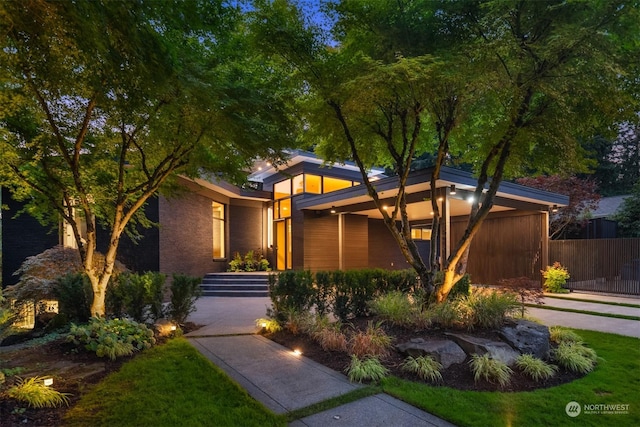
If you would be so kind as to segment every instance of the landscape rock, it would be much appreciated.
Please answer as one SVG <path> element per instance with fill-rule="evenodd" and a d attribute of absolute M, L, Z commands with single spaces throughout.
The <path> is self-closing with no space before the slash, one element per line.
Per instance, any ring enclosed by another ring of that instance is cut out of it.
<path fill-rule="evenodd" d="M 440 363 L 446 369 L 453 364 L 463 363 L 466 358 L 466 354 L 455 342 L 448 340 L 425 340 L 421 338 L 415 338 L 407 342 L 399 344 L 396 347 L 399 351 L 409 356 L 416 357 L 425 356 L 430 356 Z"/>
<path fill-rule="evenodd" d="M 450 337 L 464 350 L 467 355 L 477 354 L 481 356 L 487 353 L 489 354 L 491 358 L 499 360 L 512 367 L 520 353 L 516 351 L 506 343 L 501 341 L 494 341 L 489 339 L 463 334 L 446 333 L 446 335 Z"/>
<path fill-rule="evenodd" d="M 511 324 L 503 326 L 499 332 L 501 338 L 515 349 L 524 354 L 530 354 L 541 359 L 547 359 L 550 349 L 550 335 L 548 327 L 540 324 L 522 319 L 518 319 Z"/>

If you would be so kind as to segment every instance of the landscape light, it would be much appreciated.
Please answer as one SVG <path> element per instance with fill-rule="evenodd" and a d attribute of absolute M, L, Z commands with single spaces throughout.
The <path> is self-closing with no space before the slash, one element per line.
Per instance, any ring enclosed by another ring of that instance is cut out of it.
<path fill-rule="evenodd" d="M 293 352 L 294 355 L 297 356 L 301 356 L 302 354 L 302 352 L 298 349 L 294 349 Z"/>
<path fill-rule="evenodd" d="M 53 385 L 53 381 L 54 382 L 52 377 L 45 377 L 47 378 L 43 378 L 43 384 L 48 387 Z"/>

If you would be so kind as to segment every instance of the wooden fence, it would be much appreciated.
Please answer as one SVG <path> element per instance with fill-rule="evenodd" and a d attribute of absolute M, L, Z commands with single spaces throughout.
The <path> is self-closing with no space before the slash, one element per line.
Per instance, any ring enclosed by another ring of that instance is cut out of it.
<path fill-rule="evenodd" d="M 571 276 L 566 287 L 575 290 L 634 295 L 640 295 L 640 238 L 628 238 L 626 239 L 597 239 L 575 240 L 558 240 L 549 242 L 549 259 L 550 263 L 557 261 L 567 268 Z"/>

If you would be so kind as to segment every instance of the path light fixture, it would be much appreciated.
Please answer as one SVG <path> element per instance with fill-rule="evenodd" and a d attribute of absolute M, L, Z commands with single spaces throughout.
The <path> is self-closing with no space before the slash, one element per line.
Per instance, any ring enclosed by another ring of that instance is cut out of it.
<path fill-rule="evenodd" d="M 44 379 L 43 377 L 43 382 L 44 386 L 48 387 L 52 386 L 54 381 L 52 377 L 45 377 Z"/>
<path fill-rule="evenodd" d="M 302 355 L 302 353 L 300 349 L 294 349 L 292 353 L 293 353 L 293 355 L 298 357 Z"/>

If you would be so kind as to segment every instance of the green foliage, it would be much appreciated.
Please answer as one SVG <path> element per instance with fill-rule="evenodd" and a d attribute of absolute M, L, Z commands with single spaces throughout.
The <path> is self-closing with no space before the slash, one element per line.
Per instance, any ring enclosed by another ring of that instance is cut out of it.
<path fill-rule="evenodd" d="M 387 376 L 389 371 L 380 362 L 376 357 L 367 357 L 362 360 L 355 355 L 352 355 L 350 364 L 346 370 L 346 372 L 350 381 L 361 383 L 364 381 L 371 381 L 376 382 Z"/>
<path fill-rule="evenodd" d="M 68 321 L 72 321 L 78 323 L 87 323 L 91 316 L 90 310 L 93 293 L 90 282 L 84 273 L 72 273 L 64 276 L 58 279 L 54 290 L 54 294 L 59 304 L 59 314 L 67 317 Z"/>
<path fill-rule="evenodd" d="M 464 326 L 466 323 L 466 314 L 464 310 L 464 306 L 461 302 L 460 298 L 450 299 L 450 298 L 441 303 L 432 305 L 428 308 L 428 312 L 431 317 L 431 321 L 439 325 L 444 328 L 458 328 Z"/>
<path fill-rule="evenodd" d="M 2 287 L 0 285 L 0 341 L 9 334 L 12 326 L 17 317 L 17 313 L 11 306 L 8 300 L 3 297 L 2 291 Z"/>
<path fill-rule="evenodd" d="M 442 365 L 433 358 L 429 356 L 420 356 L 416 358 L 409 356 L 405 360 L 401 366 L 402 369 L 406 371 L 417 375 L 424 380 L 435 382 L 442 381 L 442 376 L 440 372 Z"/>
<path fill-rule="evenodd" d="M 270 271 L 269 263 L 267 259 L 263 257 L 262 252 L 250 250 L 243 257 L 237 252 L 234 253 L 234 257 L 229 263 L 228 271 L 233 272 L 242 272 L 265 271 Z"/>
<path fill-rule="evenodd" d="M 496 359 L 492 359 L 487 353 L 481 356 L 477 354 L 473 354 L 470 364 L 476 382 L 482 379 L 491 382 L 497 382 L 500 386 L 504 386 L 508 384 L 510 380 L 510 377 L 513 372 L 505 363 Z"/>
<path fill-rule="evenodd" d="M 284 322 L 288 313 L 293 312 L 307 312 L 311 306 L 314 293 L 313 280 L 313 274 L 309 271 L 295 271 L 289 270 L 273 275 L 269 275 L 269 293 L 272 303 L 272 317 L 279 321 Z"/>
<path fill-rule="evenodd" d="M 255 320 L 256 326 L 257 326 L 264 329 L 267 333 L 275 333 L 281 330 L 282 328 L 278 322 L 272 319 L 271 319 L 260 318 Z"/>
<path fill-rule="evenodd" d="M 566 283 L 570 276 L 566 268 L 562 266 L 559 262 L 554 262 L 553 266 L 547 266 L 547 268 L 541 272 L 545 280 L 543 287 L 546 292 L 555 293 L 568 293 L 569 291 L 563 287 Z"/>
<path fill-rule="evenodd" d="M 79 326 L 72 324 L 70 331 L 67 337 L 67 341 L 72 342 L 77 346 L 82 346 L 91 352 L 95 352 L 98 357 L 109 357 L 112 361 L 118 357 L 130 355 L 137 351 L 149 348 L 155 344 L 155 339 L 152 331 L 145 325 L 125 319 L 118 319 L 108 320 L 93 317 L 88 324 Z"/>
<path fill-rule="evenodd" d="M 147 272 L 143 274 L 131 273 L 126 273 L 119 275 L 115 283 L 108 287 L 106 301 L 109 314 L 115 317 L 119 317 L 128 316 L 138 322 L 154 321 L 162 317 L 163 293 L 166 275 L 156 272 Z"/>
<path fill-rule="evenodd" d="M 372 312 L 380 316 L 382 319 L 387 320 L 397 325 L 408 327 L 424 327 L 429 323 L 426 313 L 423 313 L 419 304 L 417 304 L 413 297 L 400 291 L 392 291 L 392 292 L 382 295 L 369 302 L 369 306 Z"/>
<path fill-rule="evenodd" d="M 37 408 L 54 407 L 64 404 L 68 406 L 70 393 L 61 393 L 50 387 L 44 385 L 42 377 L 31 377 L 31 378 L 19 380 L 15 386 L 10 387 L 6 392 L 9 397 L 28 404 L 31 407 Z"/>
<path fill-rule="evenodd" d="M 517 298 L 514 294 L 494 291 L 485 292 L 481 291 L 476 291 L 461 299 L 461 305 L 468 315 L 467 328 L 472 329 L 476 327 L 485 328 L 497 328 L 504 324 L 506 317 L 518 310 L 519 306 Z"/>
<path fill-rule="evenodd" d="M 587 373 L 592 371 L 595 367 L 597 359 L 597 355 L 593 349 L 584 346 L 583 344 L 575 342 L 561 342 L 553 351 L 553 358 L 559 365 L 574 372 Z"/>
<path fill-rule="evenodd" d="M 516 360 L 516 366 L 525 374 L 536 381 L 546 380 L 554 376 L 557 371 L 557 367 L 555 365 L 551 365 L 542 360 L 535 357 L 529 354 L 521 354 Z"/>
<path fill-rule="evenodd" d="M 350 336 L 349 345 L 349 349 L 350 353 L 358 357 L 372 356 L 377 357 L 387 357 L 392 345 L 392 339 L 384 330 L 381 326 L 381 322 L 374 324 L 373 321 L 369 321 L 365 331 L 357 331 Z"/>
<path fill-rule="evenodd" d="M 201 294 L 200 283 L 201 285 L 201 278 L 178 274 L 174 274 L 170 288 L 171 292 L 170 302 L 167 308 L 168 317 L 178 324 L 184 324 L 189 314 L 196 310 L 195 304 L 197 299 Z"/>
<path fill-rule="evenodd" d="M 554 326 L 549 328 L 550 334 L 550 341 L 559 344 L 564 342 L 571 343 L 582 343 L 583 341 L 582 337 L 571 329 L 566 328 L 559 326 Z"/>
<path fill-rule="evenodd" d="M 612 219 L 618 222 L 618 237 L 640 237 L 640 179 L 633 187 L 631 195 L 625 199 Z M 639 149 L 636 147 L 636 154 Z M 635 156 L 640 156 L 640 153 Z"/>

